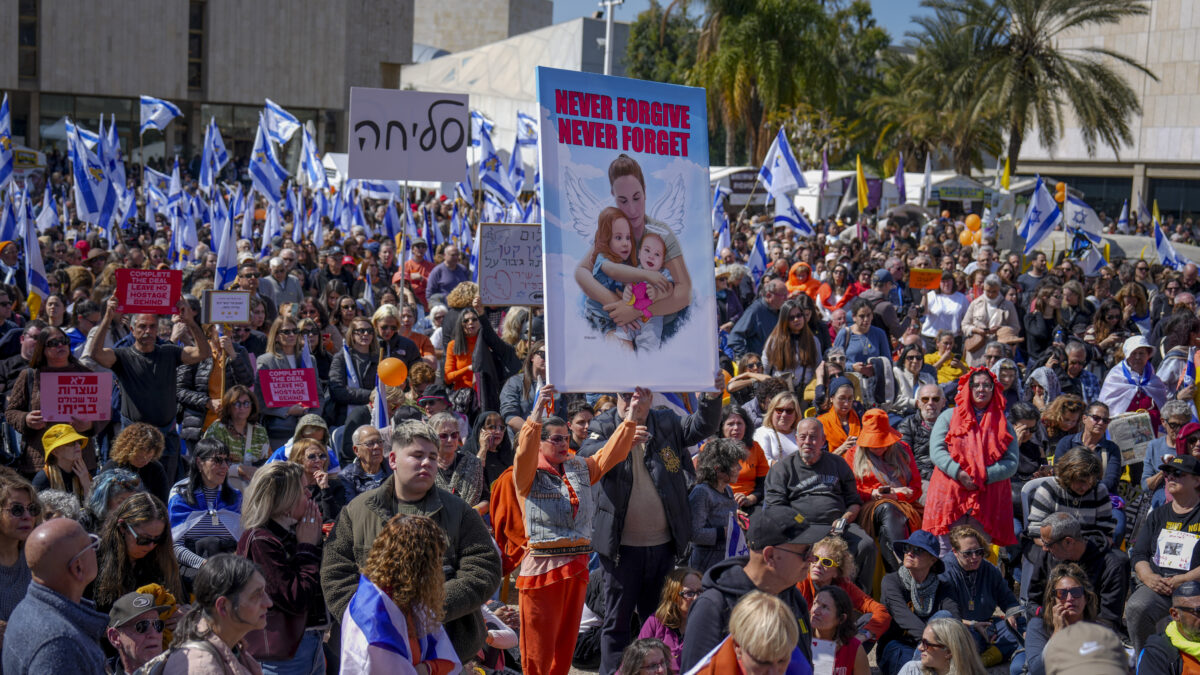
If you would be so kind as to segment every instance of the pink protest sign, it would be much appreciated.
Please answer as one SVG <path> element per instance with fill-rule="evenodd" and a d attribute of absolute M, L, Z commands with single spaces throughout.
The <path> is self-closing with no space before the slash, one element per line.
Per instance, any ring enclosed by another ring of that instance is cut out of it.
<path fill-rule="evenodd" d="M 176 305 L 181 296 L 182 286 L 182 270 L 152 270 L 118 269 L 116 273 L 118 306 L 117 311 L 127 313 L 173 314 L 176 310 Z"/>
<path fill-rule="evenodd" d="M 43 418 L 48 422 L 70 422 L 72 418 L 89 421 L 102 421 L 111 419 L 113 375 L 108 372 L 43 372 L 40 376 L 40 407 Z"/>
<path fill-rule="evenodd" d="M 319 406 L 315 370 L 308 368 L 291 369 L 259 370 L 259 377 L 265 405 L 269 407 L 285 407 L 297 404 L 311 408 Z"/>

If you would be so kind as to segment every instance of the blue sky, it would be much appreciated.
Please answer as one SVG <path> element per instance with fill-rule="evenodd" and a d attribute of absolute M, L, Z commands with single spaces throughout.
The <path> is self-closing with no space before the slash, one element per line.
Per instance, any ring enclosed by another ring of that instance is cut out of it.
<path fill-rule="evenodd" d="M 909 18 L 920 10 L 920 0 L 870 0 L 878 23 L 889 31 L 894 42 L 903 42 L 905 32 L 915 28 Z M 590 16 L 601 8 L 596 0 L 553 0 L 554 8 L 553 21 L 556 23 L 581 16 Z M 635 19 L 638 13 L 649 7 L 649 0 L 627 0 L 624 4 L 616 8 L 614 16 L 616 20 L 629 22 Z M 660 0 L 660 4 L 667 4 L 669 0 Z M 692 4 L 699 5 L 698 0 L 692 0 Z"/>

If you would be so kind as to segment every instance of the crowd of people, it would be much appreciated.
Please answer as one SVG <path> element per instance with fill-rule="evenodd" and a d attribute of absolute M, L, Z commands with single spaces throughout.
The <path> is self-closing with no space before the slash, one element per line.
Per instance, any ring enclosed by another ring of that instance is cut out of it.
<path fill-rule="evenodd" d="M 646 387 L 623 392 L 559 392 L 548 381 L 542 309 L 484 306 L 464 251 L 453 242 L 391 241 L 329 227 L 320 250 L 309 240 L 240 241 L 235 287 L 252 297 L 249 325 L 200 325 L 200 299 L 215 286 L 216 256 L 202 245 L 185 271 L 174 315 L 120 314 L 115 270 L 168 268 L 166 222 L 128 229 L 114 246 L 73 224 L 40 237 L 51 293 L 31 317 L 20 244 L 0 241 L 0 389 L 5 401 L 0 460 L 0 614 L 4 673 L 163 673 L 482 672 L 566 674 L 573 665 L 603 673 L 787 673 L 976 675 L 1001 664 L 1013 674 L 1200 672 L 1200 443 L 1193 348 L 1200 346 L 1200 271 L 1116 258 L 1089 277 L 1072 260 L 958 244 L 963 224 L 945 216 L 925 223 L 890 220 L 864 228 L 821 220 L 811 238 L 760 220 L 741 220 L 714 260 L 722 375 L 683 409 Z M 49 422 L 40 407 L 42 373 L 111 371 L 114 406 L 108 419 Z M 318 404 L 266 407 L 259 370 L 315 369 Z M 383 358 L 405 363 L 402 386 L 375 385 Z M 747 266 L 758 233 L 769 256 L 761 276 Z M 913 269 L 942 271 L 930 289 L 909 286 Z M 423 212 L 441 219 L 450 200 L 431 195 Z M 365 200 L 369 223 L 388 205 Z M 70 191 L 63 189 L 64 223 L 70 223 Z"/>

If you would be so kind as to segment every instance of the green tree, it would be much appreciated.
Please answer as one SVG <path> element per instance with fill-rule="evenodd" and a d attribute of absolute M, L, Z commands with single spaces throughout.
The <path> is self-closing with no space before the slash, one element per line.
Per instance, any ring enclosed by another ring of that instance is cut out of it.
<path fill-rule="evenodd" d="M 699 24 L 697 20 L 689 16 L 687 3 L 673 7 L 674 11 L 666 13 L 657 0 L 651 0 L 650 7 L 639 14 L 637 18 L 630 26 L 626 52 L 626 71 L 628 76 L 639 79 L 676 84 L 686 84 L 696 57 Z"/>
<path fill-rule="evenodd" d="M 1101 47 L 1061 47 L 1060 38 L 1100 25 L 1117 23 L 1125 18 L 1148 14 L 1148 6 L 1143 0 L 924 0 L 923 5 L 956 21 L 959 31 L 972 34 L 979 47 L 974 59 L 960 63 L 954 88 L 960 92 L 969 86 L 987 91 L 994 99 L 983 97 L 976 105 L 992 105 L 1003 111 L 1003 123 L 1009 139 L 1007 153 L 1013 173 L 1017 171 L 1021 147 L 1026 135 L 1036 128 L 1037 138 L 1044 147 L 1053 149 L 1064 127 L 1067 110 L 1076 118 L 1087 151 L 1092 155 L 1100 142 L 1118 152 L 1122 144 L 1134 142 L 1129 120 L 1142 112 L 1138 96 L 1117 68 L 1124 65 L 1157 79 L 1145 66 L 1129 56 Z"/>

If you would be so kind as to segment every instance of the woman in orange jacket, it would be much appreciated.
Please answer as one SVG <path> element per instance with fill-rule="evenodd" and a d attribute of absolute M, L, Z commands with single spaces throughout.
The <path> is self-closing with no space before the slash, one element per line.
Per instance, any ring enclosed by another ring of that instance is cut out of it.
<path fill-rule="evenodd" d="M 452 338 L 447 345 L 446 351 L 444 375 L 446 383 L 454 389 L 468 389 L 474 386 L 474 375 L 472 364 L 476 344 L 482 325 L 479 313 L 474 308 L 467 308 L 462 310 L 452 331 Z"/>

